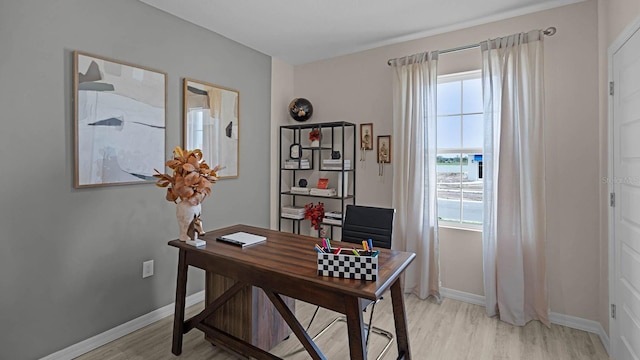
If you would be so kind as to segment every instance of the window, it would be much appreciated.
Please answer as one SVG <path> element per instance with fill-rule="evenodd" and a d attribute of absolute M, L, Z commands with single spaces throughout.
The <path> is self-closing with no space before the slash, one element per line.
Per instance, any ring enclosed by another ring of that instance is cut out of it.
<path fill-rule="evenodd" d="M 442 76 L 438 77 L 437 100 L 437 184 L 438 212 L 440 221 L 453 225 L 470 225 L 478 229 L 482 223 L 483 201 L 483 105 L 481 75 L 480 71 L 473 71 Z"/>

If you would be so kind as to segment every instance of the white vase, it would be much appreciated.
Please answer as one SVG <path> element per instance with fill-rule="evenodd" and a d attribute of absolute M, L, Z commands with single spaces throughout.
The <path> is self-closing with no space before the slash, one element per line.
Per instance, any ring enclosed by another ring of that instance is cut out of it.
<path fill-rule="evenodd" d="M 195 205 L 195 206 L 186 201 L 182 201 L 177 204 L 176 209 L 176 214 L 180 233 L 179 240 L 184 241 L 190 240 L 189 235 L 188 237 L 187 232 L 189 225 L 193 220 L 195 216 L 199 216 L 201 213 L 201 204 Z"/>
<path fill-rule="evenodd" d="M 312 226 L 310 226 L 310 236 L 315 237 L 326 237 L 326 231 L 324 227 L 322 226 L 320 226 L 319 230 L 316 229 Z"/>
<path fill-rule="evenodd" d="M 320 146 L 319 141 L 320 140 L 313 140 L 312 142 L 311 140 L 310 147 L 318 147 Z"/>

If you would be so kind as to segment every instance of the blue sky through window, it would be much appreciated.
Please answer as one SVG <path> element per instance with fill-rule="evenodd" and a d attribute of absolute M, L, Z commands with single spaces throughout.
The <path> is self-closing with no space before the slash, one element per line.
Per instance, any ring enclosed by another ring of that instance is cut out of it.
<path fill-rule="evenodd" d="M 438 117 L 437 128 L 438 149 L 471 148 L 482 148 L 483 140 L 483 119 L 482 86 L 480 77 L 472 79 L 438 83 L 437 96 L 437 113 Z"/>

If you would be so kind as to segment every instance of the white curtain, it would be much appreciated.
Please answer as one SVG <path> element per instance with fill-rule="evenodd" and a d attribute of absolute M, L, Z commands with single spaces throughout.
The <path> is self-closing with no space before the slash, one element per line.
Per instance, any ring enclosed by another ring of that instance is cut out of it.
<path fill-rule="evenodd" d="M 484 282 L 487 313 L 491 316 L 499 314 L 500 319 L 515 325 L 523 325 L 532 320 L 539 320 L 549 326 L 549 314 L 545 251 L 546 233 L 545 166 L 544 137 L 543 35 L 541 31 L 533 31 L 492 40 L 481 43 L 483 63 L 483 82 L 485 121 L 484 144 L 484 215 L 483 236 Z"/>
<path fill-rule="evenodd" d="M 398 250 L 414 252 L 417 256 L 405 274 L 404 291 L 416 294 L 421 300 L 433 295 L 439 302 L 439 246 L 438 242 L 436 184 L 436 120 L 437 52 L 413 55 L 392 61 L 393 75 L 393 129 L 394 139 L 392 143 L 394 156 L 393 203 L 396 212 L 393 241 L 393 247 Z"/>

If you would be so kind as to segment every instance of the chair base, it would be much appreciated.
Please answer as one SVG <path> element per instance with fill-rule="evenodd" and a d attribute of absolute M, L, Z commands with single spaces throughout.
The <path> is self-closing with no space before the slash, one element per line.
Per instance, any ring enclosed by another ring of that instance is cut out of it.
<path fill-rule="evenodd" d="M 381 336 L 387 339 L 386 343 L 380 354 L 376 358 L 376 360 L 381 360 L 384 356 L 391 346 L 394 340 L 393 334 L 390 332 L 372 325 L 369 330 L 369 325 L 364 324 L 366 332 L 366 334 L 373 333 Z M 314 341 L 323 334 L 329 330 L 332 326 L 338 322 L 347 322 L 346 316 L 340 316 L 336 318 L 311 339 Z M 368 338 L 364 340 L 368 345 Z"/>

